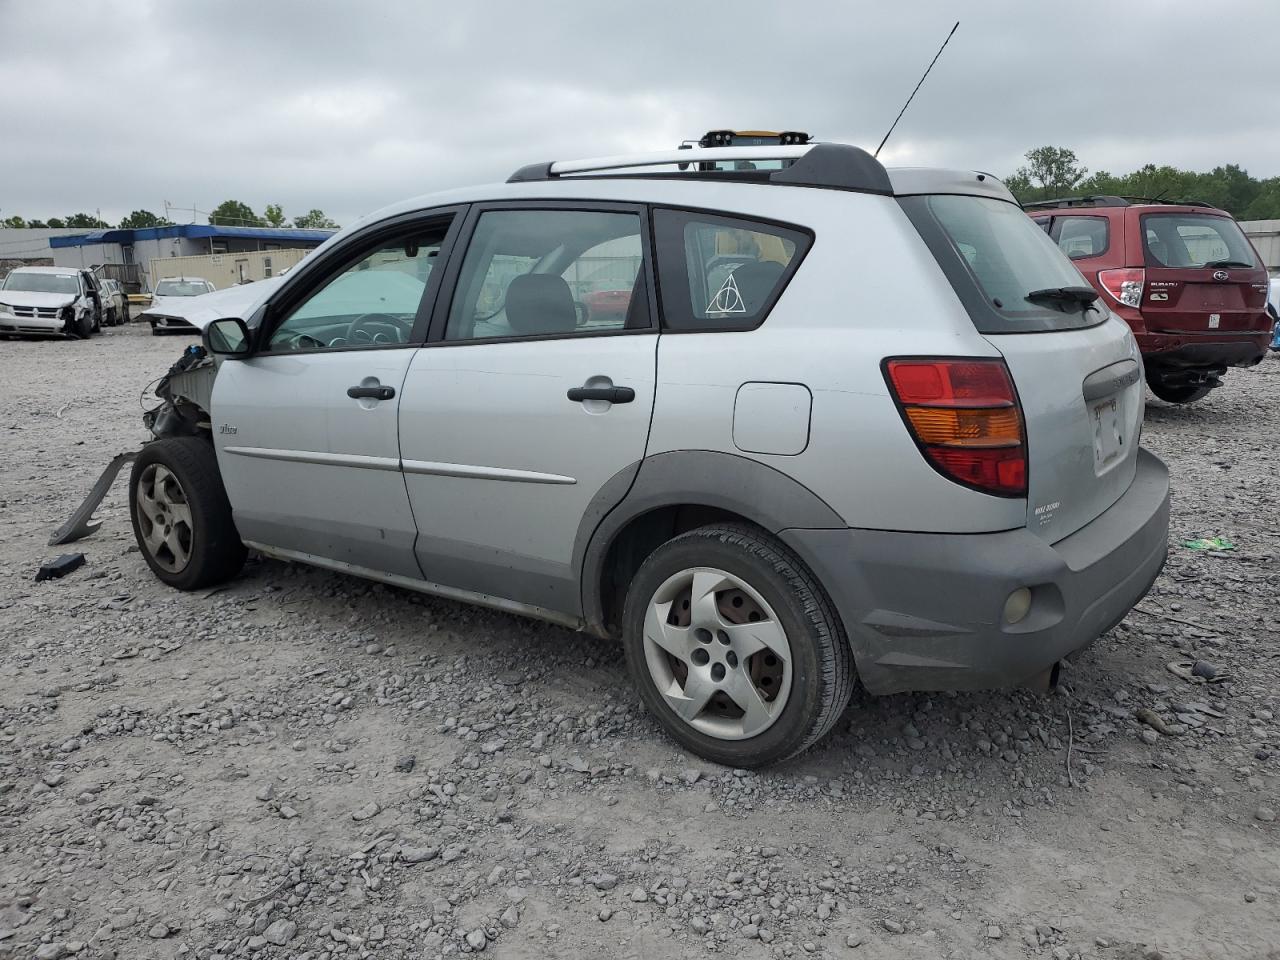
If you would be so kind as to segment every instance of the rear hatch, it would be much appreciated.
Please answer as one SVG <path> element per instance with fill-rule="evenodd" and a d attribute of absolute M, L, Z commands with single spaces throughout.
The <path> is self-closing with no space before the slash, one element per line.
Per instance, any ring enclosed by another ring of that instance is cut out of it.
<path fill-rule="evenodd" d="M 1060 248 L 1014 203 L 988 196 L 932 195 L 900 198 L 900 202 L 934 254 L 979 332 L 1001 353 L 1012 375 L 1025 421 L 1028 483 L 1027 529 L 1051 543 L 1071 534 L 1099 516 L 1126 492 L 1135 474 L 1144 401 L 1140 355 L 1128 326 L 1112 314 Z"/>
<path fill-rule="evenodd" d="M 1268 329 L 1265 307 L 1267 292 L 1267 273 L 1238 224 L 1224 213 L 1162 212 L 1140 215 L 1140 234 L 1146 270 L 1146 287 L 1141 310 L 1147 329 L 1154 333 L 1215 335 L 1243 331 L 1255 335 Z"/>

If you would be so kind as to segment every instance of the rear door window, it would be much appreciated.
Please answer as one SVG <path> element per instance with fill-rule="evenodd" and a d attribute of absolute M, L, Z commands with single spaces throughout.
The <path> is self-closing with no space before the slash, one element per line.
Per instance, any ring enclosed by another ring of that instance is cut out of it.
<path fill-rule="evenodd" d="M 1103 323 L 1107 313 L 1096 304 L 1087 304 L 1075 299 L 1028 299 L 1029 294 L 1066 288 L 1089 288 L 1088 282 L 1044 230 L 1013 203 L 987 197 L 956 195 L 905 196 L 899 201 L 954 288 L 978 330 L 985 334 L 1016 333 L 1074 329 Z"/>
<path fill-rule="evenodd" d="M 1258 265 L 1252 247 L 1235 221 L 1226 217 L 1197 214 L 1151 214 L 1142 217 L 1144 244 L 1147 265 L 1153 267 L 1188 268 L 1254 267 Z"/>
<path fill-rule="evenodd" d="M 1057 243 L 1060 249 L 1073 261 L 1100 256 L 1109 248 L 1109 221 L 1104 217 L 1077 216 L 1055 217 L 1050 235 Z"/>
<path fill-rule="evenodd" d="M 798 228 L 688 211 L 661 209 L 653 211 L 660 283 L 666 329 L 682 331 L 749 330 L 762 323 L 789 281 L 812 242 L 812 236 Z"/>

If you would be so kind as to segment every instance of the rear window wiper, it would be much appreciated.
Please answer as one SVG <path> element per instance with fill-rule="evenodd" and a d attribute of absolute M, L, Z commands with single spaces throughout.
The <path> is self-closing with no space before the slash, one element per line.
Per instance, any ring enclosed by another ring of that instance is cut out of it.
<path fill-rule="evenodd" d="M 1025 295 L 1025 299 L 1032 302 L 1048 300 L 1049 301 L 1063 301 L 1080 303 L 1087 306 L 1092 304 L 1097 300 L 1099 295 L 1092 287 L 1084 286 L 1064 286 L 1034 290 Z"/>
<path fill-rule="evenodd" d="M 1237 260 L 1228 259 L 1205 262 L 1205 268 L 1238 267 L 1246 268 L 1253 267 L 1254 264 Z"/>

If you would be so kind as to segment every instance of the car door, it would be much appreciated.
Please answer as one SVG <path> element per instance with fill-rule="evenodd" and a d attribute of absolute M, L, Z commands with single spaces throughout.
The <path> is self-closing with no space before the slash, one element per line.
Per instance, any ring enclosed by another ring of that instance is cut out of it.
<path fill-rule="evenodd" d="M 397 417 L 405 374 L 425 332 L 456 210 L 404 219 L 341 243 L 284 286 L 262 309 L 250 358 L 224 360 L 214 384 L 211 412 L 217 457 L 239 532 L 246 542 L 309 561 L 420 580 L 413 550 L 416 530 L 400 467 Z"/>
<path fill-rule="evenodd" d="M 598 518 L 623 497 L 644 455 L 654 398 L 657 333 L 650 306 L 653 301 L 647 218 L 635 205 L 529 204 L 472 208 L 465 256 L 456 256 L 432 325 L 432 340 L 410 362 L 401 407 L 401 451 L 406 484 L 419 531 L 417 557 L 427 581 L 573 618 L 581 612 L 573 545 L 586 515 Z M 593 315 L 589 302 L 608 304 Z"/>

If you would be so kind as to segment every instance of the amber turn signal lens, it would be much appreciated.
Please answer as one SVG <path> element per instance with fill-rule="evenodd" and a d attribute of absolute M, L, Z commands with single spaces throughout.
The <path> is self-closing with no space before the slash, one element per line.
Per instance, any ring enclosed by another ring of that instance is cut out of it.
<path fill-rule="evenodd" d="M 963 409 L 908 406 L 905 411 L 919 440 L 925 444 L 970 447 L 992 447 L 1017 446 L 1021 441 L 1021 427 L 1020 418 L 1016 407 Z"/>

